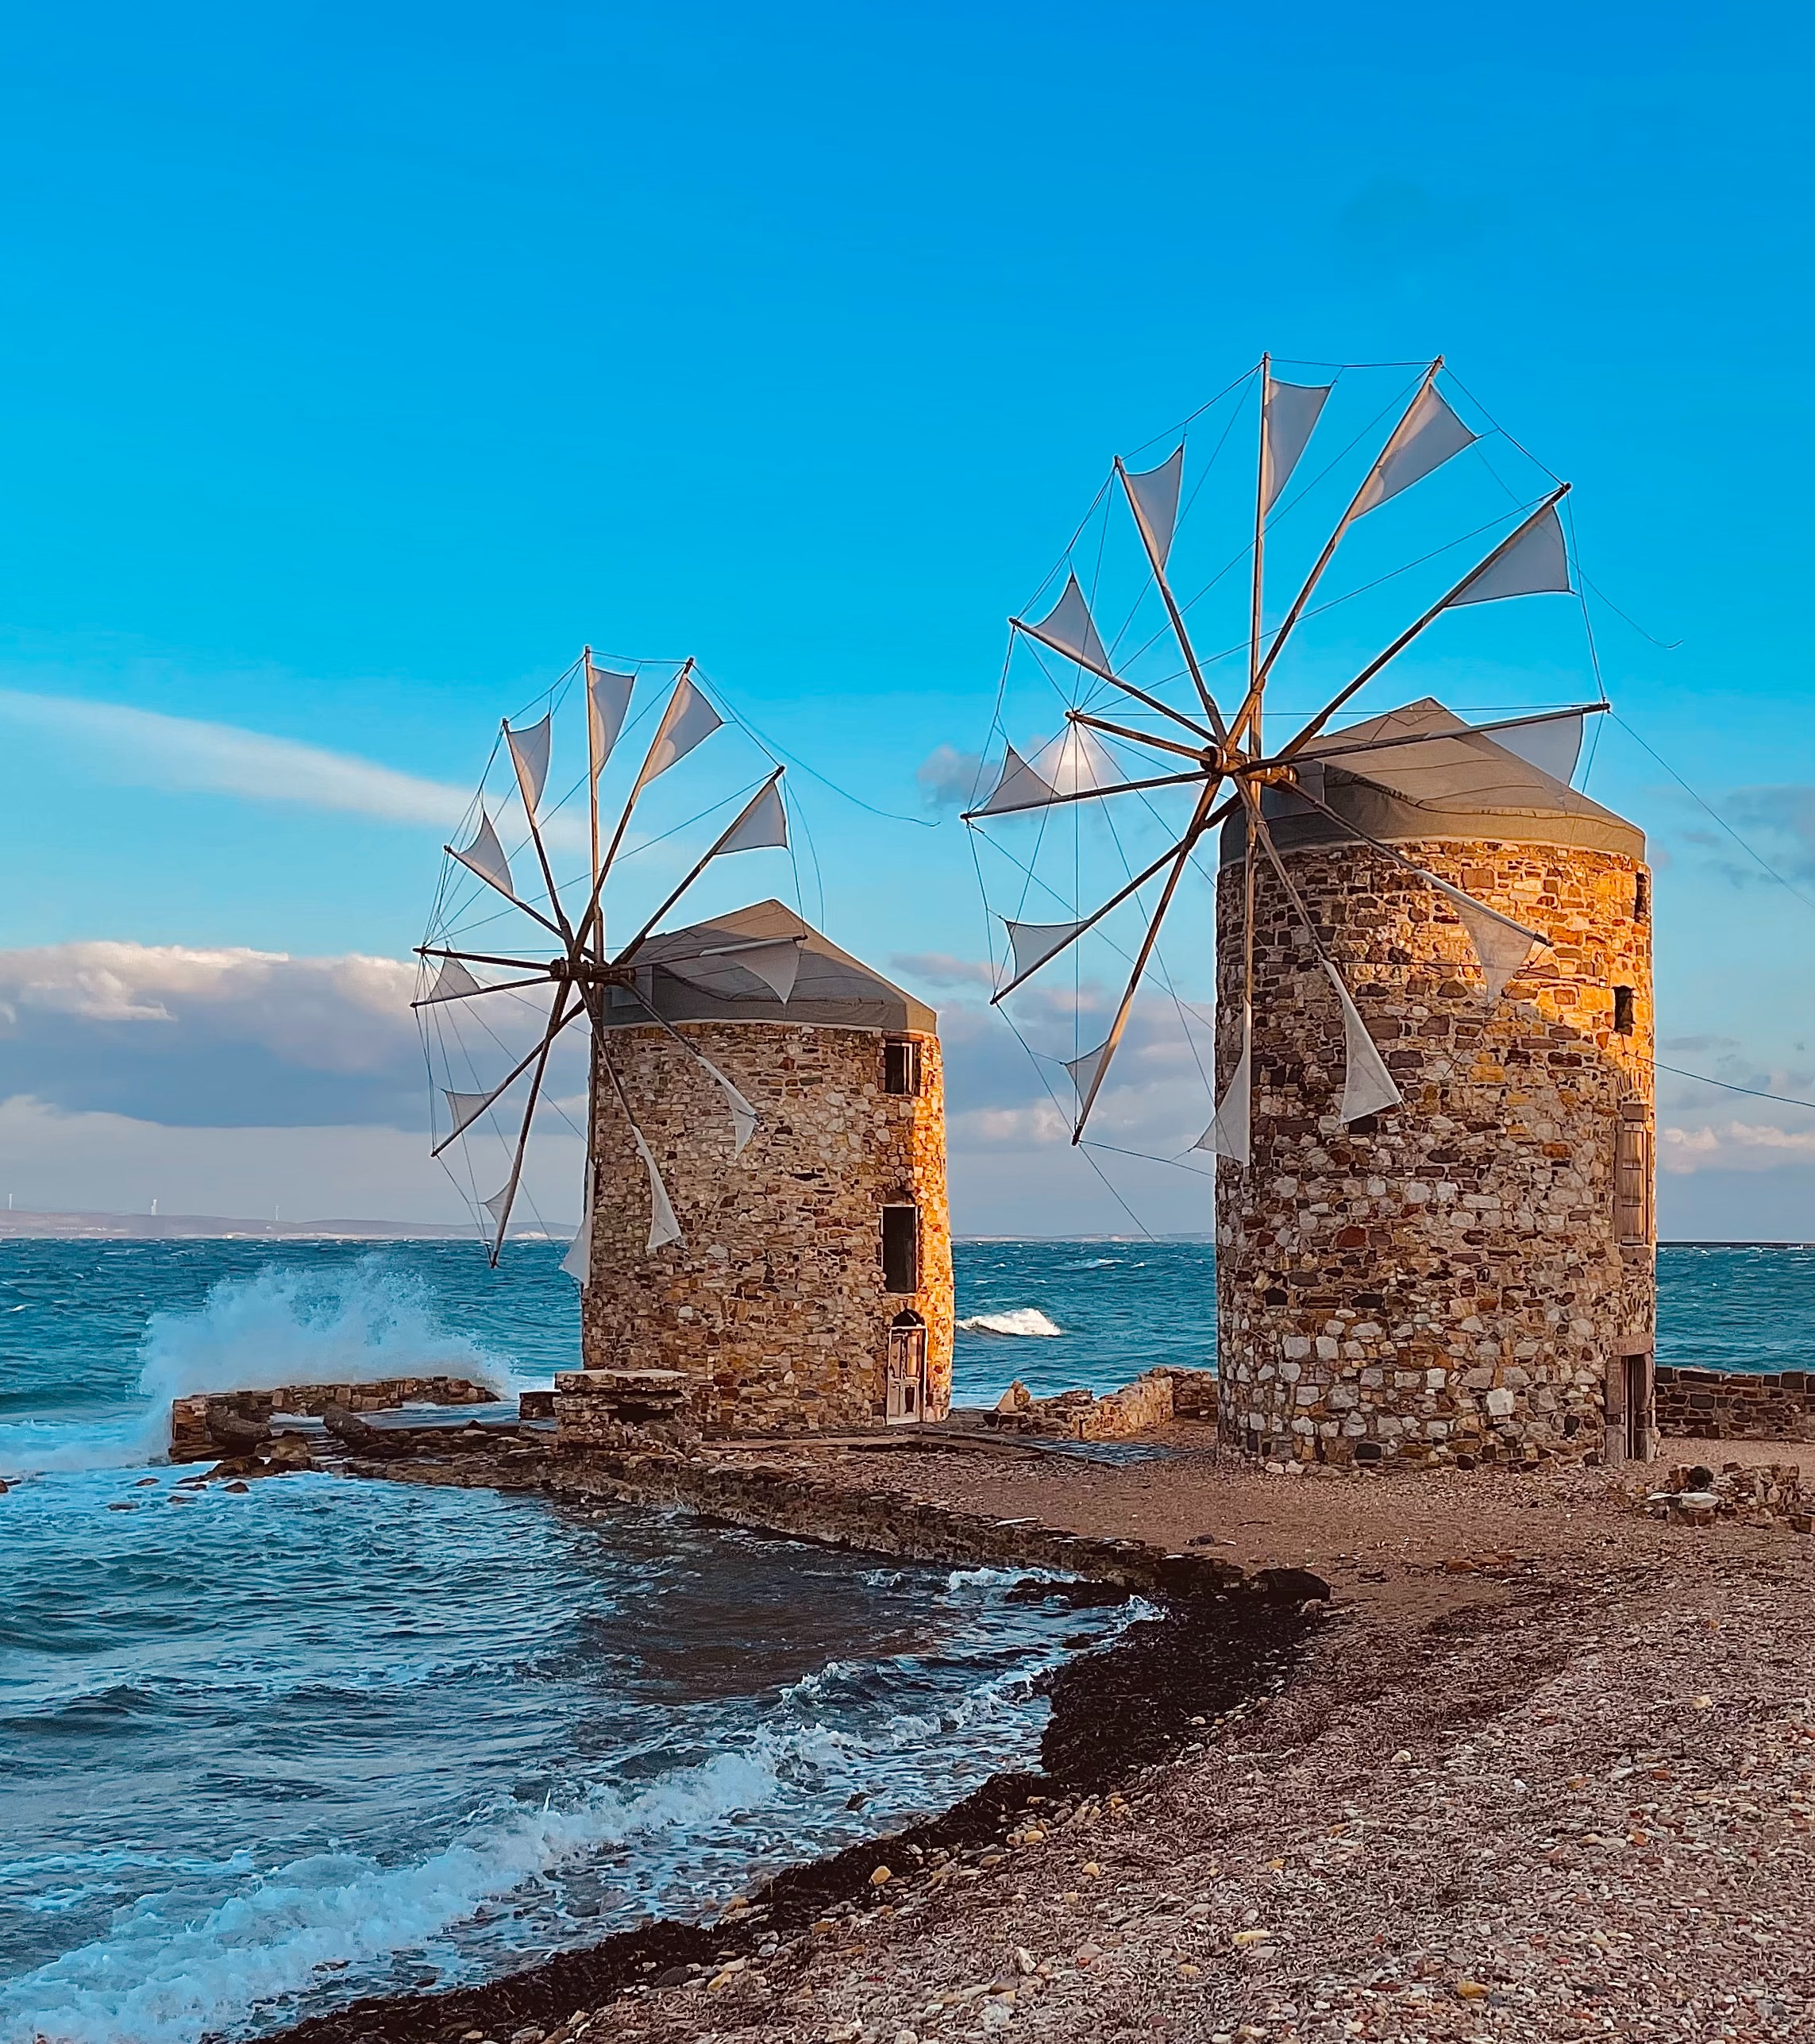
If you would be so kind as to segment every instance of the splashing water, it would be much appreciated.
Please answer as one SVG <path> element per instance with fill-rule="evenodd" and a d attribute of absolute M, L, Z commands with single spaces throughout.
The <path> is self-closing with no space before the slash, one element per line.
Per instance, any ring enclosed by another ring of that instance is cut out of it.
<path fill-rule="evenodd" d="M 961 1332 L 1008 1337 L 1060 1338 L 1065 1332 L 1038 1308 L 1027 1307 L 1001 1312 L 981 1313 L 959 1320 L 956 1325 Z"/>

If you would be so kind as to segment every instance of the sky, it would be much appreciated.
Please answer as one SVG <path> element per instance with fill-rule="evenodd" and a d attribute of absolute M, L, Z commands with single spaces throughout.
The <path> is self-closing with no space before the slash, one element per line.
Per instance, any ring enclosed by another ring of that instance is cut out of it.
<path fill-rule="evenodd" d="M 1809 28 L 1790 6 L 1300 7 L 1291 13 L 1173 5 L 114 7 L 76 3 L 10 23 L 0 117 L 0 1185 L 21 1206 L 453 1220 L 464 1209 L 426 1151 L 426 1080 L 407 1000 L 441 858 L 498 729 L 592 644 L 630 658 L 697 658 L 721 697 L 787 758 L 798 848 L 713 879 L 704 905 L 783 895 L 842 943 L 939 1005 L 950 1059 L 954 1219 L 967 1232 L 1204 1228 L 1208 1182 L 1067 1143 L 1043 1075 L 986 1006 L 992 929 L 952 794 L 954 767 L 988 750 L 1008 616 L 1039 591 L 1117 453 L 1155 440 L 1271 352 L 1310 364 L 1447 361 L 1484 417 L 1566 476 L 1600 668 L 1616 709 L 1593 745 L 1588 791 L 1644 826 L 1656 866 L 1659 1063 L 1660 1143 L 1665 1235 L 1815 1239 L 1815 1113 L 1756 1095 L 1815 1099 L 1815 717 L 1810 716 Z M 1596 692 L 1578 610 L 1567 635 L 1509 615 L 1429 634 L 1357 708 L 1423 694 L 1539 705 Z M 1179 1075 L 1105 1101 L 1108 1136 L 1175 1155 L 1205 1118 Z M 1301 702 L 1391 613 L 1389 592 L 1327 625 L 1280 687 Z M 557 1132 L 536 1166 L 538 1197 L 555 1216 L 577 1208 L 575 1144 Z M 1208 954 L 1208 908 L 1180 928 L 1187 978 Z"/>

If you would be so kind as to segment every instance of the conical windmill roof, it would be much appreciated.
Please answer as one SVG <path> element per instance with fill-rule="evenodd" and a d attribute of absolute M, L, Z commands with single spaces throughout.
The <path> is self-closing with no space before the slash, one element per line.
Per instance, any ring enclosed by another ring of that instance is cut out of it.
<path fill-rule="evenodd" d="M 1435 699 L 1427 697 L 1312 741 L 1296 756 L 1305 785 L 1359 831 L 1384 842 L 1470 839 L 1597 850 L 1644 859 L 1644 831 L 1491 735 L 1481 734 Z M 1282 788 L 1266 789 L 1262 804 L 1280 850 L 1355 841 L 1339 824 Z M 1220 862 L 1238 864 L 1246 854 L 1246 829 L 1239 813 L 1223 827 Z M 1505 735 L 1511 741 L 1537 749 L 1531 735 L 1548 728 L 1539 723 Z M 1388 740 L 1405 741 L 1371 753 L 1362 749 Z"/>
<path fill-rule="evenodd" d="M 773 899 L 645 940 L 629 962 L 639 974 L 637 989 L 613 989 L 606 1017 L 607 1028 L 647 1025 L 650 1005 L 664 1020 L 814 1024 L 878 1031 L 934 1032 L 938 1026 L 936 1012 L 838 947 L 780 902 Z M 785 998 L 740 957 L 757 957 L 769 965 L 773 947 L 791 943 L 798 952 L 795 978 Z"/>

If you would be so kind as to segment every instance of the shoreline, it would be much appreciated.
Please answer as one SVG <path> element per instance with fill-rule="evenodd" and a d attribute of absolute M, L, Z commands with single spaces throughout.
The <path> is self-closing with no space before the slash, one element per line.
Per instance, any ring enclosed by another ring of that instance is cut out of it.
<path fill-rule="evenodd" d="M 1175 1427 L 1169 1461 L 1104 1464 L 1058 1457 L 792 1450 L 786 1469 L 696 1469 L 690 1500 L 643 1470 L 373 1464 L 351 1474 L 532 1490 L 605 1511 L 618 1497 L 760 1525 L 758 1509 L 831 1501 L 821 1537 L 894 1556 L 940 1560 L 988 1527 L 986 1566 L 1064 1541 L 1162 1609 L 1054 1674 L 1039 1771 L 998 1775 L 958 1804 L 901 1830 L 784 1870 L 715 1921 L 657 1920 L 478 1987 L 366 1999 L 279 2032 L 289 2044 L 937 2044 L 1008 2035 L 1066 2044 L 1085 2031 L 1180 2040 L 1654 2037 L 1701 2044 L 1721 2000 L 1727 2036 L 1790 2040 L 1815 2013 L 1815 1973 L 1801 1929 L 1815 1913 L 1814 1554 L 1806 1537 L 1732 1521 L 1697 1528 L 1643 1518 L 1599 1472 L 1575 1469 L 1289 1481 L 1224 1465 Z"/>

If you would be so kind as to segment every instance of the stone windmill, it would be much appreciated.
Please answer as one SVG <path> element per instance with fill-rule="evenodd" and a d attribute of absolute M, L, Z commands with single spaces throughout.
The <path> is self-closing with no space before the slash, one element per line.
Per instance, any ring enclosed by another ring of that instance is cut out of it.
<path fill-rule="evenodd" d="M 494 756 L 497 791 L 480 793 L 460 848 L 448 848 L 416 1005 L 435 1087 L 435 1151 L 445 1158 L 484 1140 L 496 1158 L 486 1167 L 466 1157 L 468 1189 L 495 1264 L 518 1196 L 538 1109 L 568 1119 L 553 1072 L 568 1032 L 584 1023 L 592 1039 L 583 1113 L 588 1169 L 583 1221 L 564 1267 L 580 1282 L 583 1371 L 565 1379 L 577 1439 L 611 1437 L 612 1398 L 668 1411 L 684 1398 L 690 1425 L 708 1431 L 795 1432 L 942 1417 L 949 1403 L 954 1318 L 941 1062 L 934 1013 L 772 899 L 672 929 L 667 921 L 717 860 L 788 846 L 780 765 L 719 796 L 726 824 L 624 940 L 607 941 L 613 878 L 639 853 L 629 835 L 653 784 L 727 725 L 690 662 L 657 675 L 666 699 L 612 828 L 601 829 L 600 795 L 638 676 L 595 664 L 588 651 L 557 685 L 536 721 L 503 726 Z M 576 695 L 588 715 L 586 768 L 575 789 L 545 800 L 557 717 Z M 699 818 L 645 825 L 641 850 L 658 857 Z M 561 860 L 584 862 L 576 882 L 557 879 Z"/>
<path fill-rule="evenodd" d="M 1065 729 L 1042 750 L 1006 748 L 996 785 L 966 819 L 996 843 L 1015 829 L 1040 834 L 1004 855 L 1031 880 L 1056 816 L 1177 804 L 1162 852 L 1137 871 L 1118 835 L 1126 881 L 1051 922 L 1009 912 L 1000 1004 L 1116 915 L 1139 917 L 1125 987 L 1102 1042 L 1069 1059 L 1081 1142 L 1143 993 L 1175 999 L 1157 948 L 1210 843 L 1218 844 L 1214 1114 L 1197 1143 L 1217 1165 L 1218 1348 L 1224 1434 L 1247 1449 L 1303 1460 L 1647 1451 L 1653 1297 L 1648 877 L 1641 833 L 1570 785 L 1586 719 L 1605 701 L 1470 724 L 1429 700 L 1339 731 L 1337 714 L 1428 630 L 1470 607 L 1573 590 L 1556 479 L 1498 521 L 1498 537 L 1281 742 L 1264 735 L 1266 694 L 1346 538 L 1481 439 L 1439 388 L 1440 361 L 1422 369 L 1274 627 L 1266 624 L 1266 555 L 1282 499 L 1335 385 L 1278 380 L 1266 358 L 1250 377 L 1258 442 L 1243 641 L 1202 658 L 1170 568 L 1189 485 L 1189 434 L 1155 467 L 1114 465 L 1109 496 L 1124 505 L 1159 629 L 1104 636 L 1077 568 L 1097 576 L 1108 534 L 1081 530 L 1052 607 L 1011 628 L 1066 700 Z M 1239 662 L 1223 706 L 1210 685 L 1216 660 Z"/>

